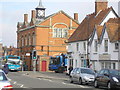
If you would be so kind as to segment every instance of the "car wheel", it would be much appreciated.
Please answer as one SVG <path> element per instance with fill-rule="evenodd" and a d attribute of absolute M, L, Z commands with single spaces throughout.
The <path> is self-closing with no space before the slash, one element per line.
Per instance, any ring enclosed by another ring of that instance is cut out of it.
<path fill-rule="evenodd" d="M 70 83 L 73 83 L 73 80 L 71 76 L 70 79 Z"/>
<path fill-rule="evenodd" d="M 94 83 L 94 87 L 97 88 L 99 87 L 98 84 L 97 80 L 95 80 Z"/>
<path fill-rule="evenodd" d="M 79 78 L 79 85 L 82 85 L 82 80 L 83 79 Z"/>
<path fill-rule="evenodd" d="M 109 83 L 108 81 L 107 88 L 110 90 L 112 88 L 111 85 L 110 81 Z"/>

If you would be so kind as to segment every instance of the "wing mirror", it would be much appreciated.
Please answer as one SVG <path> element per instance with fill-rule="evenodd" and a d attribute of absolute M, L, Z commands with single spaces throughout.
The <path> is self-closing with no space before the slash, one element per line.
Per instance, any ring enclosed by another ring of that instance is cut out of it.
<path fill-rule="evenodd" d="M 110 75 L 105 73 L 104 75 L 110 77 L 108 76 Z"/>

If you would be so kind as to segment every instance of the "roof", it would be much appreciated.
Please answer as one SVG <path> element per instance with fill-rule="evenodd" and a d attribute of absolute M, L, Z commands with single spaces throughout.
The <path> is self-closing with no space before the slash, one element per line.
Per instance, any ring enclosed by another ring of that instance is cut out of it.
<path fill-rule="evenodd" d="M 92 34 L 94 30 L 95 25 L 100 25 L 102 22 L 106 17 L 111 10 L 114 11 L 112 7 L 105 9 L 101 11 L 96 15 L 95 14 L 95 13 L 90 14 L 85 17 L 85 18 L 75 31 L 68 40 L 68 43 L 72 42 L 81 41 L 88 40 Z"/>
<path fill-rule="evenodd" d="M 42 1 L 40 0 L 39 3 L 40 4 L 36 7 L 39 8 L 44 8 L 43 4 L 42 6 Z"/>
<path fill-rule="evenodd" d="M 97 25 L 96 27 L 97 37 L 98 35 L 98 40 L 100 40 L 100 36 L 102 35 L 103 26 L 99 25 Z"/>
<path fill-rule="evenodd" d="M 69 18 L 71 19 L 78 24 L 79 24 L 79 22 L 75 20 L 70 16 L 62 10 L 58 11 L 58 12 L 45 17 L 44 19 L 40 20 L 35 19 L 34 22 L 35 25 L 33 26 L 38 25 L 43 22 L 52 17 L 59 13 L 63 13 L 64 14 Z M 18 26 L 19 25 L 22 27 L 19 29 L 22 29 L 24 25 L 24 21 L 22 24 L 22 22 L 18 22 Z M 30 23 L 26 24 L 27 26 L 26 27 L 28 28 L 32 27 L 30 25 Z M 25 29 L 26 29 L 27 28 L 25 28 Z"/>
<path fill-rule="evenodd" d="M 117 23 L 108 23 L 107 21 L 106 25 L 106 29 L 108 34 L 108 36 L 110 40 L 110 42 L 115 42 L 119 40 L 120 40 L 120 34 L 119 36 L 120 32 L 120 25 Z"/>

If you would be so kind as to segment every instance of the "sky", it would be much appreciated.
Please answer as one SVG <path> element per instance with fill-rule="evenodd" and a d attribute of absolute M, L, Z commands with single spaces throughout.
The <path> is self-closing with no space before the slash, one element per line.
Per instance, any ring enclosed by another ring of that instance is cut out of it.
<path fill-rule="evenodd" d="M 23 22 L 23 16 L 24 14 L 28 14 L 29 18 L 29 22 L 31 18 L 31 10 L 35 10 L 35 9 L 38 5 L 39 4 L 39 0 L 0 0 L 0 42 L 2 42 L 4 46 L 17 46 L 17 32 L 16 34 L 17 28 L 17 22 Z M 80 22 L 84 19 L 86 15 L 94 12 L 95 11 L 94 6 L 95 8 L 95 3 L 94 5 L 95 0 L 42 0 L 42 3 L 43 5 L 46 9 L 46 16 L 50 15 L 59 11 L 62 10 L 72 17 L 73 17 L 74 13 L 78 13 L 79 15 L 79 22 Z M 108 4 L 109 8 L 111 5 L 117 14 L 118 12 L 118 1 L 120 0 L 108 0 Z"/>

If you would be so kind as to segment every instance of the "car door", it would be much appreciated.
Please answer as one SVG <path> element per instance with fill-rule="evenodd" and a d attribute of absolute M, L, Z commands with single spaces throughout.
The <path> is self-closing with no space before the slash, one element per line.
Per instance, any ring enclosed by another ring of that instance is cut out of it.
<path fill-rule="evenodd" d="M 106 68 L 104 71 L 104 74 L 102 80 L 102 84 L 103 86 L 107 86 L 108 81 L 110 80 L 109 77 L 109 72 Z"/>
<path fill-rule="evenodd" d="M 99 85 L 102 85 L 102 82 L 104 73 L 104 69 L 102 70 L 100 70 L 96 78 L 98 82 Z"/>
<path fill-rule="evenodd" d="M 80 74 L 80 69 L 78 68 L 76 70 L 75 79 L 78 83 L 79 80 Z"/>
<path fill-rule="evenodd" d="M 71 76 L 73 80 L 74 81 L 75 81 L 75 77 L 76 69 L 75 67 L 71 73 Z"/>

